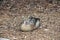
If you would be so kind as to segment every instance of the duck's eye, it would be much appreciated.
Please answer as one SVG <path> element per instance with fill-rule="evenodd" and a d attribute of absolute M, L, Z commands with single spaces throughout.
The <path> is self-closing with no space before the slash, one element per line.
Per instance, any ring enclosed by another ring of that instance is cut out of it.
<path fill-rule="evenodd" d="M 0 0 L 0 5 L 3 1 L 4 0 Z"/>

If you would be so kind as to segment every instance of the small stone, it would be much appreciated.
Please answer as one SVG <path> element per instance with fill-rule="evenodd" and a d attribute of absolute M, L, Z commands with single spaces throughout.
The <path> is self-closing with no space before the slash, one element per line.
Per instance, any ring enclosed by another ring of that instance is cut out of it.
<path fill-rule="evenodd" d="M 20 30 L 23 31 L 33 31 L 33 30 L 38 28 L 40 25 L 40 20 L 41 19 L 37 18 L 30 16 L 30 17 L 23 21 L 23 22 L 20 27 Z"/>
<path fill-rule="evenodd" d="M 0 40 L 9 40 L 11 39 L 4 38 L 0 38 Z"/>

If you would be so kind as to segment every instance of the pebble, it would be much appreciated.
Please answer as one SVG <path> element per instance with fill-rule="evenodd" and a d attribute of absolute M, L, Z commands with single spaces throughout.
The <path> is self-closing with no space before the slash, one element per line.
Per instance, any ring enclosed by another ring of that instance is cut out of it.
<path fill-rule="evenodd" d="M 9 40 L 11 39 L 4 38 L 0 38 L 0 40 Z"/>

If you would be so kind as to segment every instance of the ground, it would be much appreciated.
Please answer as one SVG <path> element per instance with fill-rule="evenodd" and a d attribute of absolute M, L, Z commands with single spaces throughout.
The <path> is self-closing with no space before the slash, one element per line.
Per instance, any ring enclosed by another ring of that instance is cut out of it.
<path fill-rule="evenodd" d="M 5 1 L 1 1 L 0 4 L 0 37 L 12 39 L 10 40 L 60 40 L 60 5 L 58 4 L 53 3 L 49 3 L 44 0 L 3 0 Z M 20 31 L 20 27 L 21 23 L 23 20 L 23 18 L 27 18 L 28 16 L 32 16 L 40 18 L 40 25 L 41 23 L 40 28 L 37 29 L 31 32 L 24 32 Z"/>

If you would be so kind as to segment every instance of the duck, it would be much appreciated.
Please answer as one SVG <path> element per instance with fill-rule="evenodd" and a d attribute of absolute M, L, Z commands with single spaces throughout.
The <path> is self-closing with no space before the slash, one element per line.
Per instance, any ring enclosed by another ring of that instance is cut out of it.
<path fill-rule="evenodd" d="M 23 31 L 32 31 L 40 27 L 40 20 L 41 19 L 37 18 L 30 16 L 30 17 L 23 21 L 22 25 L 21 23 L 20 30 Z"/>

